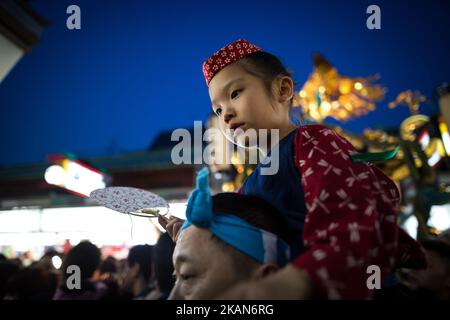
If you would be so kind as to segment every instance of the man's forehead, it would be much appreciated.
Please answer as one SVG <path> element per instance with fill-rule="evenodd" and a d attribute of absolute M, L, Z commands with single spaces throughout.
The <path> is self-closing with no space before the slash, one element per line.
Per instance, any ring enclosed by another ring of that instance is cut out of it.
<path fill-rule="evenodd" d="M 177 240 L 173 256 L 174 262 L 182 256 L 184 261 L 188 260 L 184 258 L 184 256 L 195 257 L 198 252 L 203 252 L 206 246 L 208 246 L 211 234 L 208 230 L 201 228 L 196 227 L 191 225 L 191 226 L 181 231 Z"/>
<path fill-rule="evenodd" d="M 184 245 L 189 244 L 196 243 L 198 242 L 205 243 L 205 241 L 210 239 L 211 235 L 211 233 L 208 229 L 202 228 L 200 228 L 194 225 L 190 225 L 190 226 L 182 230 L 179 235 L 177 241 L 177 246 L 179 243 Z"/>

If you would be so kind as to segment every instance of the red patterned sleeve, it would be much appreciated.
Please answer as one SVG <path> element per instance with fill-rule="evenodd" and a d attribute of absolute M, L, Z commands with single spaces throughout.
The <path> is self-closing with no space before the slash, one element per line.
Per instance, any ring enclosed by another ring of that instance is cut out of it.
<path fill-rule="evenodd" d="M 368 267 L 372 265 L 379 267 L 381 280 L 391 271 L 396 259 L 397 240 L 396 208 L 399 201 L 399 192 L 394 183 L 377 168 L 373 165 L 352 162 L 351 155 L 356 152 L 351 144 L 332 130 L 321 125 L 310 125 L 297 129 L 294 145 L 294 159 L 300 173 L 307 211 L 303 233 L 303 238 L 306 252 L 293 260 L 293 265 L 307 271 L 319 296 L 330 299 L 368 299 L 372 294 L 366 283 L 374 271 L 368 273 Z"/>

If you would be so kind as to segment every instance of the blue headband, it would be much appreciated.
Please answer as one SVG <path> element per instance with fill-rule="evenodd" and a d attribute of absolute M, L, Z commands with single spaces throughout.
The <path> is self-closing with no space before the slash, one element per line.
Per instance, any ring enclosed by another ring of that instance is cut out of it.
<path fill-rule="evenodd" d="M 188 227 L 192 224 L 198 227 L 205 228 L 220 239 L 234 248 L 253 258 L 260 263 L 275 263 L 282 266 L 288 263 L 290 249 L 286 242 L 274 234 L 256 227 L 248 223 L 244 220 L 234 215 L 223 213 L 213 214 L 211 192 L 208 186 L 208 178 L 209 172 L 207 168 L 203 168 L 198 174 L 197 179 L 197 187 L 191 195 L 188 201 L 186 212 L 187 219 L 182 227 L 182 230 Z"/>

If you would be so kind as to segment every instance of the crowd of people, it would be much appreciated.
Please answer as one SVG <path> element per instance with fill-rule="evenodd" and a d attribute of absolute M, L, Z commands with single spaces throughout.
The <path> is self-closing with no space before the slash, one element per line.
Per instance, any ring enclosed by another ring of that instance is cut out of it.
<path fill-rule="evenodd" d="M 10 300 L 129 300 L 202 299 L 225 299 L 233 297 L 233 293 L 255 281 L 262 281 L 270 275 L 276 275 L 290 260 L 281 244 L 290 242 L 295 233 L 280 216 L 276 208 L 261 198 L 233 193 L 221 193 L 212 196 L 213 219 L 222 218 L 225 211 L 228 217 L 239 219 L 258 229 L 274 235 L 282 242 L 275 245 L 279 250 L 263 252 L 273 257 L 259 257 L 253 245 L 244 241 L 251 241 L 250 229 L 240 228 L 242 235 L 236 235 L 237 243 L 229 243 L 221 232 L 203 227 L 182 225 L 187 223 L 178 219 L 170 220 L 167 233 L 162 233 L 155 246 L 139 245 L 130 248 L 127 259 L 118 260 L 110 256 L 102 258 L 100 248 L 88 241 L 83 241 L 71 248 L 65 256 L 61 267 L 56 269 L 51 259 L 62 254 L 50 249 L 38 260 L 23 268 L 20 259 L 8 259 L 0 255 L 0 299 Z M 428 267 L 420 269 L 413 265 L 409 268 L 398 268 L 384 280 L 382 289 L 373 291 L 372 298 L 380 300 L 450 300 L 450 232 L 446 231 L 437 237 L 422 242 Z M 278 291 L 288 290 L 281 282 L 272 286 L 271 290 Z M 74 278 L 75 273 L 69 266 L 79 266 L 79 279 Z M 324 298 L 314 291 L 309 293 L 309 299 Z M 217 224 L 234 223 L 233 220 L 218 220 Z M 296 294 L 287 292 L 288 299 Z M 196 220 L 188 214 L 188 220 Z M 299 292 L 305 288 L 298 287 Z"/>
<path fill-rule="evenodd" d="M 172 254 L 174 247 L 174 243 L 167 233 L 162 233 L 156 245 L 138 245 L 130 248 L 127 259 L 118 260 L 109 255 L 103 259 L 100 248 L 88 241 L 83 241 L 71 248 L 69 252 L 63 258 L 62 266 L 57 269 L 52 261 L 53 257 L 62 255 L 54 250 L 49 250 L 38 260 L 25 267 L 19 259 L 8 259 L 4 256 L 1 257 L 0 266 L 0 299 L 9 300 L 121 300 L 141 299 L 156 300 L 166 299 L 170 292 L 174 283 L 173 277 Z M 79 272 L 70 267 L 77 266 Z"/>

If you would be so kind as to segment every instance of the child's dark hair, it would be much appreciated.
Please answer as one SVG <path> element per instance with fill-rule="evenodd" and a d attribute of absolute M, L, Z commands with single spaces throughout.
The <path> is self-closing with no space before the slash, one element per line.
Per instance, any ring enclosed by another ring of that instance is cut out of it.
<path fill-rule="evenodd" d="M 237 61 L 237 64 L 250 74 L 257 77 L 261 79 L 270 97 L 273 97 L 272 87 L 273 81 L 279 77 L 287 76 L 292 78 L 292 72 L 287 69 L 283 64 L 279 58 L 272 54 L 267 52 L 261 51 L 257 51 L 259 52 L 252 53 Z M 292 107 L 293 101 L 293 96 L 290 101 L 290 107 Z M 294 81 L 294 86 L 298 85 Z"/>

